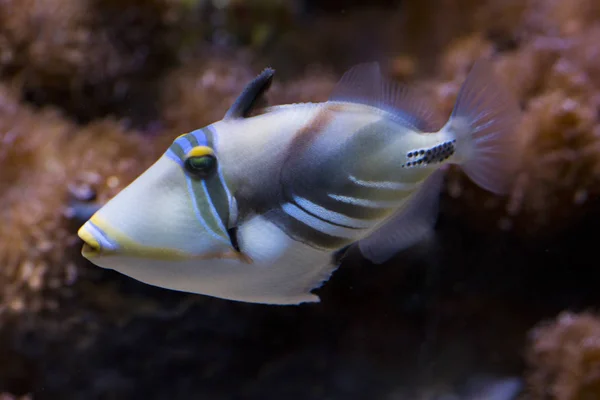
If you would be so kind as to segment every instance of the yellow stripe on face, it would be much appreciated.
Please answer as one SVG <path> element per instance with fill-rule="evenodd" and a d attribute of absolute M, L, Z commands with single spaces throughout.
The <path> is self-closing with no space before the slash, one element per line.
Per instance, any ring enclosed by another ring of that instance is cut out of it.
<path fill-rule="evenodd" d="M 246 263 L 253 263 L 250 258 L 232 249 L 219 252 L 213 252 L 201 254 L 192 254 L 177 250 L 149 246 L 145 246 L 136 242 L 118 230 L 111 227 L 96 215 L 89 220 L 108 237 L 119 245 L 119 249 L 115 251 L 106 251 L 106 255 L 113 253 L 119 253 L 126 256 L 168 261 L 177 261 L 193 259 L 197 260 L 216 259 L 228 259 L 237 260 Z M 94 243 L 98 243 L 83 226 L 80 230 L 80 236 L 90 247 Z M 105 251 L 94 254 L 98 256 L 104 255 Z"/>
<path fill-rule="evenodd" d="M 100 245 L 96 238 L 86 229 L 85 230 L 85 226 L 82 226 L 78 231 L 78 236 L 87 244 L 91 247 L 96 249 L 100 249 Z"/>
<path fill-rule="evenodd" d="M 78 230 L 78 236 L 84 241 L 84 245 L 82 249 L 82 255 L 87 258 L 96 257 L 100 252 L 101 247 L 98 241 L 87 229 L 85 225 Z"/>
<path fill-rule="evenodd" d="M 121 253 L 125 255 L 138 257 L 172 261 L 188 259 L 194 256 L 178 250 L 141 245 L 133 240 L 125 234 L 111 226 L 101 219 L 96 214 L 90 218 L 90 221 L 97 227 L 112 241 L 118 244 L 119 248 L 116 252 Z M 110 250 L 105 253 L 110 254 Z"/>
<path fill-rule="evenodd" d="M 213 149 L 207 146 L 195 146 L 197 147 L 193 147 L 186 155 L 188 158 L 193 157 L 200 157 L 208 155 L 214 155 L 214 153 Z"/>

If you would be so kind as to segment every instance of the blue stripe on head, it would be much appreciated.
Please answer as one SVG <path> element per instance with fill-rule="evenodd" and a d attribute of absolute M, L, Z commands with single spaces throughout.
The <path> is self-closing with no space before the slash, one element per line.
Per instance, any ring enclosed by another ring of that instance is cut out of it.
<path fill-rule="evenodd" d="M 189 134 L 185 135 L 183 135 L 179 137 L 172 143 L 180 147 L 184 155 L 188 153 L 192 148 L 193 147 L 188 137 Z"/>
<path fill-rule="evenodd" d="M 219 164 L 218 167 L 217 172 L 219 180 L 227 196 L 229 204 L 231 201 L 232 196 L 230 191 L 228 187 L 224 178 L 223 173 Z"/>
<path fill-rule="evenodd" d="M 228 244 L 231 243 L 227 239 L 218 233 L 211 229 L 204 219 L 196 201 L 192 201 L 195 213 L 198 220 L 202 225 L 205 229 L 207 231 L 215 238 L 220 241 L 222 241 Z M 191 179 L 186 175 L 186 181 L 188 186 L 188 190 L 191 198 L 195 200 L 195 194 L 193 188 L 193 183 Z M 209 203 L 211 198 L 208 197 Z M 216 211 L 215 213 L 212 215 L 216 215 Z"/>
<path fill-rule="evenodd" d="M 207 185 L 205 181 L 197 182 L 193 181 L 191 177 L 185 174 L 186 182 L 189 194 L 192 200 L 195 215 L 197 219 L 206 231 L 210 233 L 215 239 L 230 244 L 230 240 L 226 235 L 227 229 L 220 215 L 211 198 Z M 165 155 L 183 168 L 187 153 L 193 148 L 197 146 L 203 146 L 212 147 L 212 137 L 213 133 L 211 129 L 207 127 L 202 128 L 181 136 L 175 140 L 170 148 L 166 151 Z M 225 190 L 228 202 L 230 195 L 219 168 L 219 178 Z"/>
<path fill-rule="evenodd" d="M 183 167 L 183 160 L 170 148 L 166 151 L 165 156 L 174 161 L 181 167 Z"/>
<path fill-rule="evenodd" d="M 215 216 L 215 219 L 222 230 L 223 232 L 227 232 L 227 228 L 224 226 L 223 222 L 220 217 L 219 219 L 219 214 L 216 208 L 215 207 L 211 197 L 205 181 L 202 181 L 202 185 L 211 210 L 213 216 Z"/>
<path fill-rule="evenodd" d="M 197 141 L 199 146 L 208 146 L 209 144 L 206 136 L 204 132 L 205 127 L 191 132 L 189 135 L 193 135 Z"/>
<path fill-rule="evenodd" d="M 116 250 L 118 247 L 118 245 L 109 239 L 103 231 L 91 221 L 88 221 L 88 229 L 93 237 L 98 241 L 102 249 Z"/>
<path fill-rule="evenodd" d="M 203 137 L 206 141 L 206 143 L 216 151 L 215 136 L 215 128 L 209 125 L 209 126 L 193 132 L 191 133 L 197 133 Z M 227 185 L 224 178 L 222 168 L 219 162 L 217 168 L 218 177 L 229 199 L 231 198 L 231 194 Z M 208 139 L 207 133 L 211 136 Z M 198 132 L 202 130 L 204 132 Z"/>

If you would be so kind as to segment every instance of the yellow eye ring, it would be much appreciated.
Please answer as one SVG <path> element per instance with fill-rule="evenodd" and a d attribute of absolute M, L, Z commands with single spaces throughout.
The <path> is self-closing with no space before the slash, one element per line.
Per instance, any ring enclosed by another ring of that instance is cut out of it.
<path fill-rule="evenodd" d="M 196 146 L 191 149 L 186 155 L 187 158 L 196 157 L 200 157 L 209 155 L 210 156 L 214 156 L 214 152 L 213 149 L 207 146 Z"/>
<path fill-rule="evenodd" d="M 214 173 L 217 167 L 217 160 L 212 149 L 206 146 L 196 146 L 187 153 L 185 162 L 184 163 L 184 167 L 189 175 L 197 179 L 205 179 Z"/>

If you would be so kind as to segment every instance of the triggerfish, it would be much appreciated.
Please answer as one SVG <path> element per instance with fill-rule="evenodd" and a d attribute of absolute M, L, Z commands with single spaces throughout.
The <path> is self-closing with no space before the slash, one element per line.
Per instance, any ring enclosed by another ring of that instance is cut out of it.
<path fill-rule="evenodd" d="M 77 232 L 84 243 L 82 254 L 94 264 L 117 271 L 151 285 L 238 301 L 271 304 L 294 304 L 320 301 L 312 291 L 328 280 L 346 249 L 357 248 L 364 258 L 377 265 L 430 235 L 436 223 L 441 186 L 447 164 L 457 164 L 475 184 L 498 195 L 507 194 L 515 174 L 515 129 L 520 110 L 507 88 L 496 80 L 487 60 L 475 63 L 460 90 L 452 113 L 447 123 L 435 125 L 430 106 L 415 94 L 416 90 L 383 78 L 377 63 L 358 64 L 343 75 L 327 102 L 258 107 L 271 83 L 275 70 L 266 69 L 246 87 L 220 121 L 178 137 L 156 162 L 95 213 Z"/>

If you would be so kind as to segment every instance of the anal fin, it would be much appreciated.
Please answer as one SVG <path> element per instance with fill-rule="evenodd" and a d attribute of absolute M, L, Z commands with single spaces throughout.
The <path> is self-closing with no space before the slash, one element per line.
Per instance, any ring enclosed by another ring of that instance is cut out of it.
<path fill-rule="evenodd" d="M 362 254 L 373 263 L 380 264 L 388 260 L 400 251 L 418 243 L 433 234 L 438 212 L 440 191 L 444 176 L 446 170 L 438 169 L 428 177 L 417 192 L 408 200 L 406 204 L 370 235 L 358 241 L 358 246 Z"/>

